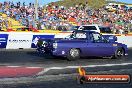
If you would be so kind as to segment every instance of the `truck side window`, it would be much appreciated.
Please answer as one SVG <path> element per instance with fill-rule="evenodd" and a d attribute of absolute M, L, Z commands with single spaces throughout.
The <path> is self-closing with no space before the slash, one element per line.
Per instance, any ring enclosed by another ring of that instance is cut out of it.
<path fill-rule="evenodd" d="M 100 40 L 100 35 L 98 34 L 93 34 L 93 37 L 95 41 Z"/>
<path fill-rule="evenodd" d="M 82 39 L 86 39 L 86 33 L 77 33 L 76 36 L 76 38 Z"/>
<path fill-rule="evenodd" d="M 95 42 L 102 42 L 103 41 L 103 37 L 99 34 L 97 33 L 93 33 L 92 35 L 93 39 L 91 39 Z"/>
<path fill-rule="evenodd" d="M 80 39 L 86 39 L 87 38 L 86 33 L 81 32 L 79 33 L 75 33 L 73 32 L 72 34 L 66 37 L 67 38 Z"/>

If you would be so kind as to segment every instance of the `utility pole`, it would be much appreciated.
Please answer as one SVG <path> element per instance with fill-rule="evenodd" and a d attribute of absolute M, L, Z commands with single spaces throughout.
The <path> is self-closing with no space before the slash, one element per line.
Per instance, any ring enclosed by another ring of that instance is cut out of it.
<path fill-rule="evenodd" d="M 35 19 L 34 20 L 35 24 L 35 28 L 37 28 L 37 24 L 38 16 L 38 0 L 35 0 Z"/>

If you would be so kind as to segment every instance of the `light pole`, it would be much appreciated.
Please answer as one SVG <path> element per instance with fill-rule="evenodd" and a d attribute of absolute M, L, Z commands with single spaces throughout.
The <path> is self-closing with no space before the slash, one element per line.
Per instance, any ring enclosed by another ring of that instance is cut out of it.
<path fill-rule="evenodd" d="M 35 19 L 34 20 L 35 24 L 35 28 L 37 28 L 37 24 L 38 16 L 38 0 L 35 0 Z"/>

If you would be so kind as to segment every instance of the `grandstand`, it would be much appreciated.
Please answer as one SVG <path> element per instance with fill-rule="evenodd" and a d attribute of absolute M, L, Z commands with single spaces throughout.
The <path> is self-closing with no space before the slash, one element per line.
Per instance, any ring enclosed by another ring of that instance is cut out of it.
<path fill-rule="evenodd" d="M 12 31 L 10 30 L 15 31 L 19 28 L 25 27 L 26 26 L 22 26 L 19 22 L 20 21 L 16 21 L 15 19 L 9 17 L 5 14 L 1 13 L 3 22 L 2 23 L 2 31 Z"/>
<path fill-rule="evenodd" d="M 62 30 L 66 28 L 59 28 L 66 26 L 67 30 L 65 31 L 68 31 L 69 30 L 71 26 L 82 25 L 97 24 L 101 26 L 106 26 L 110 27 L 114 34 L 120 31 L 125 31 L 132 32 L 132 25 L 131 14 L 131 10 L 126 10 L 126 8 L 115 8 L 114 7 L 115 11 L 108 11 L 104 6 L 97 9 L 89 7 L 91 2 L 87 2 L 84 0 L 83 1 L 85 3 L 81 3 L 82 1 L 80 3 L 77 2 L 73 5 L 75 6 L 68 7 L 56 5 L 57 1 L 56 3 L 51 3 L 45 7 L 38 7 L 37 11 L 36 10 L 34 4 L 32 3 L 29 5 L 23 5 L 18 2 L 17 4 L 10 3 L 8 2 L 4 4 L 3 2 L 1 6 L 0 7 L 0 11 L 2 15 L 3 22 L 2 23 L 2 30 L 5 31 L 21 31 L 25 30 L 39 32 L 44 32 L 46 31 L 51 32 L 51 30 L 58 31 L 64 31 Z M 35 20 L 35 16 L 36 11 L 38 14 L 38 17 L 36 17 L 37 19 Z M 68 0 L 69 2 L 70 4 L 70 0 Z M 63 2 L 59 2 L 57 3 L 61 3 Z M 101 2 L 101 4 L 102 6 L 103 4 Z M 105 0 L 102 0 L 102 2 L 104 1 Z M 91 1 L 93 0 L 89 0 Z"/>

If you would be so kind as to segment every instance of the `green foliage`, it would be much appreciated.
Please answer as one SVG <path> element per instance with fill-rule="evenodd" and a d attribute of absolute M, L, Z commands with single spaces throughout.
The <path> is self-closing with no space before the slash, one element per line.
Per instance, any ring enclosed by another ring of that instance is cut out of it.
<path fill-rule="evenodd" d="M 74 7 L 75 5 L 79 5 L 81 3 L 83 5 L 87 4 L 85 3 L 88 2 L 88 6 L 93 8 L 96 9 L 97 9 L 103 6 L 108 3 L 112 3 L 123 4 L 127 4 L 125 3 L 113 1 L 99 0 L 61 0 L 56 2 L 55 1 L 55 5 L 68 7 L 72 7 L 70 6 Z M 50 4 L 51 4 L 51 3 L 50 2 Z"/>
<path fill-rule="evenodd" d="M 73 6 L 74 7 L 75 5 L 79 5 L 80 4 L 85 5 L 86 3 L 87 2 L 88 2 L 88 6 L 93 8 L 97 8 L 102 7 L 105 3 L 106 5 L 106 1 L 104 0 L 63 0 L 55 2 L 55 5 L 69 7 Z"/>

